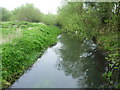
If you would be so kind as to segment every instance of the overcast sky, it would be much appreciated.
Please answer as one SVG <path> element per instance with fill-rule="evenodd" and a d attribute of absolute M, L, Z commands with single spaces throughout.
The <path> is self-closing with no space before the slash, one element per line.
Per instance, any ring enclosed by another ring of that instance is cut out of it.
<path fill-rule="evenodd" d="M 57 9 L 59 5 L 60 7 L 61 3 L 62 0 L 0 0 L 0 7 L 4 7 L 8 9 L 8 10 L 12 10 L 17 7 L 27 3 L 31 3 L 35 5 L 34 6 L 41 10 L 41 12 L 45 13 L 46 14 L 50 12 L 51 13 L 56 14 L 57 13 Z"/>

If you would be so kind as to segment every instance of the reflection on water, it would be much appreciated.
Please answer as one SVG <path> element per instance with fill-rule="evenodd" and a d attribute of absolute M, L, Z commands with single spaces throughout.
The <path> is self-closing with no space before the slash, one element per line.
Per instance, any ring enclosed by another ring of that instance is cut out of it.
<path fill-rule="evenodd" d="M 66 75 L 71 75 L 74 79 L 78 79 L 77 80 L 78 87 L 84 88 L 85 87 L 97 87 L 101 85 L 102 83 L 103 82 L 101 77 L 103 72 L 104 72 L 105 67 L 104 62 L 104 57 L 100 52 L 96 50 L 96 46 L 93 42 L 93 41 L 88 40 L 80 41 L 79 39 L 75 38 L 70 38 L 69 36 L 63 35 L 62 34 L 62 39 L 61 37 L 60 41 L 62 44 L 62 46 L 60 50 L 59 49 L 59 57 L 60 57 L 58 61 L 57 62 L 57 66 L 58 70 L 64 70 Z M 57 53 L 58 55 L 58 52 L 56 52 Z"/>
<path fill-rule="evenodd" d="M 87 40 L 82 41 L 77 38 L 71 38 L 70 36 L 62 34 L 63 35 L 59 36 L 59 40 L 57 44 L 54 46 L 50 48 L 48 48 L 41 58 L 40 57 L 30 70 L 26 71 L 27 72 L 10 87 L 15 88 L 74 88 L 97 87 L 101 85 L 103 81 L 101 77 L 103 72 L 104 72 L 105 67 L 104 62 L 104 58 L 102 54 L 98 51 L 96 50 L 96 46 L 92 41 L 85 39 Z"/>

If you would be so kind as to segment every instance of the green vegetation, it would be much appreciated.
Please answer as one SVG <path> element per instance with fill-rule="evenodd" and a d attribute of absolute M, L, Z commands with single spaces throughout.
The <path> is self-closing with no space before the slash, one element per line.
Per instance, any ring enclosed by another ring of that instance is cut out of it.
<path fill-rule="evenodd" d="M 58 15 L 47 14 L 47 15 L 42 13 L 36 8 L 35 8 L 33 4 L 26 4 L 13 10 L 14 11 L 9 11 L 6 9 L 1 7 L 0 9 L 1 15 L 0 13 L 0 18 L 2 22 L 2 30 L 0 30 L 0 34 L 4 35 L 3 36 L 3 41 L 7 38 L 12 40 L 7 40 L 1 45 L 0 46 L 0 53 L 2 53 L 2 67 L 3 65 L 2 71 L 3 77 L 2 84 L 3 82 L 3 87 L 6 87 L 13 83 L 19 76 L 23 74 L 23 72 L 33 64 L 37 56 L 38 56 L 43 52 L 45 48 L 54 43 L 55 43 L 57 35 L 58 35 L 60 31 L 56 27 L 52 26 L 47 26 L 41 23 L 42 22 L 48 25 L 54 25 L 58 26 L 62 28 L 63 32 L 66 32 L 72 36 L 76 36 L 83 40 L 87 38 L 91 40 L 91 39 L 97 44 L 99 49 L 100 49 L 107 54 L 105 58 L 108 64 L 106 71 L 103 75 L 103 77 L 106 81 L 104 86 L 100 86 L 103 87 L 116 87 L 116 88 L 120 87 L 120 82 L 119 78 L 120 74 L 120 55 L 119 51 L 120 49 L 119 45 L 120 45 L 119 41 L 120 31 L 120 2 L 73 2 L 75 3 L 67 2 L 67 0 L 65 0 L 65 5 L 63 2 L 63 6 L 59 8 Z M 39 23 L 32 23 L 34 22 L 41 22 Z M 9 22 L 3 22 L 5 21 L 11 21 Z M 28 22 L 24 22 L 25 21 L 30 21 Z M 23 22 L 19 22 L 19 21 L 23 21 Z"/>
<path fill-rule="evenodd" d="M 35 22 L 39 22 L 40 21 L 41 13 L 37 8 L 35 8 L 33 4 L 30 4 L 28 3 L 24 5 L 15 9 L 13 12 L 14 16 L 13 17 L 14 19 L 12 20 L 16 19 L 14 20 L 23 21 Z"/>
<path fill-rule="evenodd" d="M 22 36 L 14 39 L 10 42 L 2 43 L 4 44 L 0 45 L 0 48 L 2 48 L 0 52 L 2 56 L 2 78 L 3 76 L 2 83 L 3 87 L 5 88 L 9 86 L 24 73 L 25 70 L 27 69 L 34 63 L 38 56 L 40 56 L 45 49 L 49 46 L 55 43 L 56 42 L 56 38 L 60 31 L 57 27 L 52 26 L 48 26 L 41 24 L 35 23 L 21 22 L 19 23 L 2 23 L 3 27 L 8 28 L 6 27 L 11 27 L 15 29 L 18 27 L 20 27 L 22 30 Z M 16 27 L 12 26 L 13 24 L 16 25 Z M 7 31 L 2 31 L 5 32 L 4 34 L 6 34 Z M 24 24 L 24 28 L 22 27 Z"/>
<path fill-rule="evenodd" d="M 1 11 L 0 15 L 0 19 L 2 22 L 9 21 L 16 22 L 14 21 L 19 21 L 20 23 L 20 21 L 35 22 L 40 22 L 44 23 L 48 25 L 56 25 L 57 23 L 57 15 L 54 15 L 50 13 L 46 14 L 44 14 L 32 4 L 28 3 L 26 4 L 21 6 L 14 9 L 15 10 L 10 11 L 5 8 L 1 7 L 0 8 L 0 13 Z"/>
<path fill-rule="evenodd" d="M 10 18 L 12 15 L 12 13 L 8 10 L 6 8 L 0 7 L 0 21 L 6 21 L 10 20 Z"/>
<path fill-rule="evenodd" d="M 120 87 L 119 75 L 120 67 L 120 60 L 119 55 L 120 57 L 119 49 L 120 49 L 119 47 L 118 36 L 120 36 L 120 2 L 81 2 L 83 3 L 76 2 L 74 3 L 68 2 L 65 0 L 65 4 L 66 3 L 68 4 L 63 5 L 62 9 L 61 7 L 58 13 L 58 22 L 63 30 L 63 31 L 68 33 L 72 35 L 76 35 L 77 36 L 81 38 L 79 39 L 86 39 L 84 38 L 92 39 L 94 40 L 97 45 L 98 43 L 98 48 L 102 49 L 103 50 L 107 53 L 106 60 L 109 64 L 105 74 L 103 76 L 107 82 L 104 87 Z"/>
<path fill-rule="evenodd" d="M 48 25 L 56 25 L 57 23 L 57 15 L 54 15 L 49 13 L 49 14 L 44 15 L 46 14 L 42 14 L 41 22 L 42 22 Z"/>

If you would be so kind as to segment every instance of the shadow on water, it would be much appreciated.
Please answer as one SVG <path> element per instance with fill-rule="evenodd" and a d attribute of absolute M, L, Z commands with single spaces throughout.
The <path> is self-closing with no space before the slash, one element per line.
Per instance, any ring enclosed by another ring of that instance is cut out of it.
<path fill-rule="evenodd" d="M 94 42 L 90 40 L 87 40 L 87 39 L 83 41 L 76 37 L 72 38 L 70 36 L 66 35 L 62 35 L 60 39 L 60 41 L 62 44 L 61 50 L 60 48 L 59 51 L 59 55 L 60 59 L 57 61 L 57 65 L 56 65 L 58 70 L 64 70 L 64 71 L 66 75 L 71 75 L 74 79 L 78 79 L 77 80 L 78 87 L 81 86 L 84 88 L 85 87 L 98 87 L 103 84 L 103 82 L 102 75 L 105 70 L 105 61 L 104 57 L 101 52 L 95 49 L 97 48 L 96 44 L 92 43 Z"/>
<path fill-rule="evenodd" d="M 39 58 L 38 59 L 30 70 L 27 70 L 25 74 L 18 79 L 11 87 L 12 88 L 88 88 L 98 87 L 103 84 L 102 75 L 102 74 L 105 70 L 105 65 L 104 56 L 97 50 L 96 49 L 97 46 L 91 40 L 87 40 L 87 39 L 83 41 L 76 37 L 72 38 L 69 35 L 63 34 L 58 38 L 58 42 L 55 46 L 48 48 L 42 56 L 43 57 Z"/>

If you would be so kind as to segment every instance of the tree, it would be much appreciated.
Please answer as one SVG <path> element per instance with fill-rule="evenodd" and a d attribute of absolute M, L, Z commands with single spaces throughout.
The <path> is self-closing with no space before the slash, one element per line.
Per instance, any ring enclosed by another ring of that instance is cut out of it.
<path fill-rule="evenodd" d="M 39 22 L 41 19 L 41 14 L 40 10 L 36 9 L 38 8 L 35 8 L 33 4 L 32 4 L 26 3 L 28 4 L 23 5 L 20 7 L 16 8 L 13 12 L 13 13 L 15 16 L 16 20 L 20 21 L 24 21 L 35 22 Z"/>
<path fill-rule="evenodd" d="M 69 3 L 65 6 L 59 10 L 59 13 L 58 18 L 59 22 L 62 26 L 64 29 L 65 30 L 73 33 L 78 32 L 77 34 L 81 36 L 82 38 L 91 37 L 92 37 L 95 32 L 96 34 L 95 29 L 96 31 L 99 25 L 99 19 L 96 14 L 96 11 L 90 8 L 86 9 L 85 7 L 84 9 L 84 5 L 86 4 L 77 2 L 75 3 Z"/>
<path fill-rule="evenodd" d="M 12 15 L 12 13 L 8 10 L 6 8 L 0 7 L 0 20 L 3 21 L 9 21 Z"/>
<path fill-rule="evenodd" d="M 57 16 L 56 15 L 49 13 L 47 14 L 42 14 L 41 22 L 42 22 L 48 25 L 56 25 L 57 21 L 56 22 Z"/>
<path fill-rule="evenodd" d="M 59 11 L 58 16 L 58 20 L 60 24 L 61 24 L 64 31 L 66 31 L 72 35 L 76 35 L 80 37 L 82 39 L 86 38 L 88 39 L 92 39 L 98 46 L 98 48 L 104 48 L 104 50 L 106 50 L 108 56 L 106 56 L 106 60 L 109 65 L 108 66 L 106 72 L 103 76 L 107 79 L 105 80 L 109 82 L 104 86 L 111 87 L 120 87 L 120 81 L 118 81 L 118 79 L 120 75 L 120 69 L 119 50 L 119 37 L 118 37 L 120 34 L 120 2 L 85 2 L 77 3 L 79 2 L 72 3 L 68 2 L 67 4 L 62 7 Z M 68 0 L 64 0 L 66 1 Z M 78 34 L 75 34 L 76 33 Z"/>

